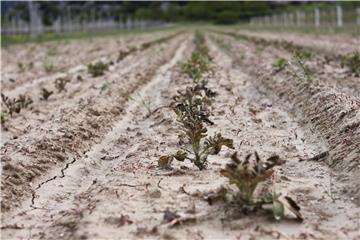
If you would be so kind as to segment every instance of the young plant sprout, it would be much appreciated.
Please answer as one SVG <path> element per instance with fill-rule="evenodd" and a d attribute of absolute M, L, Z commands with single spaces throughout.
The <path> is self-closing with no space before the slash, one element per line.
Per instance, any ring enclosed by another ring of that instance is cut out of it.
<path fill-rule="evenodd" d="M 91 64 L 91 62 L 88 66 L 88 70 L 89 74 L 90 74 L 94 77 L 96 77 L 104 75 L 106 73 L 104 72 L 108 70 L 108 64 L 104 63 L 101 61 L 98 62 L 94 64 Z"/>
<path fill-rule="evenodd" d="M 285 69 L 285 68 L 288 64 L 286 60 L 284 58 L 280 58 L 278 59 L 277 59 L 275 63 L 273 65 L 274 73 L 277 73 Z"/>
<path fill-rule="evenodd" d="M 267 191 L 265 194 L 257 195 L 254 193 L 260 183 L 269 180 L 273 176 L 274 172 L 273 168 L 281 165 L 285 163 L 285 161 L 281 159 L 277 155 L 267 158 L 265 161 L 261 160 L 257 152 L 255 150 L 254 154 L 249 154 L 242 160 L 239 159 L 236 151 L 231 157 L 231 163 L 229 163 L 219 172 L 224 176 L 228 178 L 230 183 L 236 185 L 238 189 L 238 191 L 234 197 L 235 203 L 239 205 L 243 213 L 246 213 L 258 211 L 267 205 L 272 205 L 272 212 L 275 219 L 279 220 L 284 217 L 285 207 L 295 214 L 299 220 L 303 218 L 299 212 L 300 208 L 291 198 L 287 196 L 282 201 L 280 198 L 281 194 L 274 192 Z"/>

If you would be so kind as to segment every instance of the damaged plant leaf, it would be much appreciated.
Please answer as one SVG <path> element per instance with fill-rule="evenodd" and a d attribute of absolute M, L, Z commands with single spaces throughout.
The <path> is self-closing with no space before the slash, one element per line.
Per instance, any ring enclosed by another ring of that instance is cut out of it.
<path fill-rule="evenodd" d="M 70 82 L 70 79 L 67 77 L 60 77 L 56 79 L 54 85 L 55 83 L 55 88 L 57 89 L 58 93 L 61 93 L 63 91 L 67 91 L 65 87 L 68 82 Z"/>
<path fill-rule="evenodd" d="M 41 98 L 39 99 L 47 101 L 49 97 L 53 94 L 53 91 L 49 91 L 45 88 L 42 88 L 41 91 Z"/>
<path fill-rule="evenodd" d="M 231 157 L 232 161 L 225 166 L 226 167 L 219 172 L 224 176 L 228 178 L 230 183 L 234 184 L 238 187 L 238 191 L 235 197 L 235 201 L 241 208 L 244 213 L 260 210 L 264 205 L 272 204 L 272 212 L 275 219 L 279 220 L 284 217 L 285 203 L 290 207 L 287 208 L 296 215 L 298 219 L 302 219 L 300 212 L 299 213 L 300 207 L 289 197 L 285 197 L 285 202 L 279 198 L 280 194 L 268 191 L 268 192 L 259 196 L 255 196 L 255 191 L 259 184 L 260 183 L 270 179 L 274 172 L 273 168 L 281 165 L 286 162 L 276 155 L 267 158 L 265 161 L 261 160 L 257 152 L 255 150 L 254 154 L 247 154 L 243 160 L 238 159 L 236 151 Z"/>

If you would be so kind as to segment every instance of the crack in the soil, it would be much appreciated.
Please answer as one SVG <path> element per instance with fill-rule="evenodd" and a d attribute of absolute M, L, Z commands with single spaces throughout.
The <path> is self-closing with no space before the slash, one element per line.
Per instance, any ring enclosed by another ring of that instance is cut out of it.
<path fill-rule="evenodd" d="M 61 175 L 59 176 L 54 176 L 38 184 L 38 186 L 34 189 L 32 191 L 32 197 L 30 207 L 33 209 L 39 209 L 39 208 L 35 206 L 35 200 L 37 196 L 36 194 L 36 190 L 40 189 L 43 185 L 51 181 L 53 181 L 57 179 L 58 178 L 64 178 L 65 176 L 65 170 L 69 168 L 69 166 L 75 163 L 76 161 L 75 157 L 71 162 L 67 163 L 61 170 Z"/>

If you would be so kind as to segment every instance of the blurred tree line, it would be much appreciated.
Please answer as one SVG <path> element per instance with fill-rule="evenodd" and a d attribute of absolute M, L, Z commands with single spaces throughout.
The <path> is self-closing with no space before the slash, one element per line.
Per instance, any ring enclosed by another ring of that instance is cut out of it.
<path fill-rule="evenodd" d="M 231 24 L 236 22 L 245 21 L 254 16 L 262 16 L 293 7 L 306 7 L 313 4 L 318 4 L 315 2 L 310 2 L 252 1 L 232 2 L 222 1 L 212 2 L 188 1 L 166 2 L 138 1 L 140 2 L 119 1 L 115 2 L 111 1 L 73 1 L 69 2 L 63 1 L 41 1 L 39 3 L 42 16 L 42 21 L 44 25 L 50 25 L 60 17 L 68 19 L 68 18 L 75 19 L 82 21 L 88 21 L 96 19 L 113 19 L 117 21 L 124 21 L 127 19 L 158 20 L 170 22 L 204 21 L 219 24 Z M 15 16 L 19 17 L 25 21 L 29 21 L 29 14 L 26 2 L 7 2 L 1 1 L 2 15 Z M 351 2 L 347 2 L 346 4 L 351 4 Z"/>

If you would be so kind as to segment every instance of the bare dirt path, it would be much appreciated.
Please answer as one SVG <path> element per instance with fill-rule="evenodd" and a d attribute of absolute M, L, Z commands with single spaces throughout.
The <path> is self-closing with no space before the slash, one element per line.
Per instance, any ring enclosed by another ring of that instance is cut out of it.
<path fill-rule="evenodd" d="M 175 63 L 188 57 L 193 47 L 189 41 L 183 41 L 182 45 L 178 42 L 176 53 L 172 59 L 158 70 L 150 82 L 132 95 L 136 102 L 127 102 L 124 108 L 125 114 L 116 123 L 110 132 L 104 136 L 81 157 L 67 165 L 60 171 L 56 169 L 45 177 L 48 181 L 34 192 L 34 198 L 26 201 L 18 208 L 10 211 L 3 216 L 3 237 L 19 239 L 26 238 L 61 239 L 93 239 L 97 238 L 112 239 L 239 239 L 349 239 L 359 237 L 359 212 L 349 199 L 340 193 L 337 184 L 333 182 L 332 172 L 324 163 L 313 161 L 299 161 L 308 159 L 327 149 L 327 143 L 301 124 L 289 113 L 286 106 L 261 92 L 252 74 L 248 75 L 241 68 L 233 67 L 234 59 L 209 40 L 210 54 L 213 58 L 215 74 L 209 80 L 210 87 L 218 93 L 213 109 L 215 126 L 209 128 L 209 136 L 216 132 L 221 132 L 223 136 L 234 139 L 235 148 L 242 157 L 255 150 L 264 158 L 276 153 L 288 162 L 283 167 L 277 170 L 273 182 L 277 191 L 291 195 L 300 205 L 305 219 L 303 223 L 296 222 L 291 214 L 287 213 L 287 218 L 280 222 L 274 222 L 270 216 L 246 216 L 235 220 L 224 204 L 220 203 L 209 205 L 203 198 L 207 193 L 228 185 L 227 179 L 220 176 L 219 169 L 227 162 L 232 151 L 224 148 L 220 155 L 211 157 L 208 169 L 200 171 L 188 162 L 174 164 L 174 170 L 165 171 L 157 168 L 157 159 L 161 155 L 176 151 L 178 146 L 177 136 L 179 132 L 174 113 L 169 108 L 161 108 L 149 116 L 144 101 L 154 108 L 168 105 L 176 91 L 190 84 L 191 80 L 180 73 L 180 66 Z M 183 219 L 183 225 L 174 227 L 162 221 L 166 209 L 177 212 Z"/>

